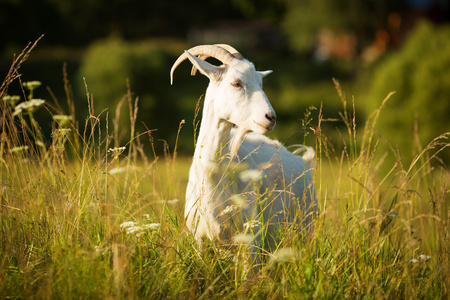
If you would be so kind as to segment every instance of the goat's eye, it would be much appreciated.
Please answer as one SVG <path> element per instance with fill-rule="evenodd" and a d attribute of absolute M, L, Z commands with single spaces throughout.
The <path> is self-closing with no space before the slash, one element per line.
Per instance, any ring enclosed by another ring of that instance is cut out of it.
<path fill-rule="evenodd" d="M 242 86 L 241 82 L 237 81 L 233 82 L 232 81 L 231 85 L 236 88 L 241 88 Z"/>

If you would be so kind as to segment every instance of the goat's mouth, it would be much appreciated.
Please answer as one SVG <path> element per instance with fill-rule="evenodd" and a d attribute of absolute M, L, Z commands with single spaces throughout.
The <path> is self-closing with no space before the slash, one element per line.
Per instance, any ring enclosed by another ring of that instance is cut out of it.
<path fill-rule="evenodd" d="M 256 124 L 266 132 L 267 132 L 271 131 L 274 127 L 275 126 L 275 122 L 271 122 L 269 125 L 264 125 L 256 121 L 253 122 Z"/>

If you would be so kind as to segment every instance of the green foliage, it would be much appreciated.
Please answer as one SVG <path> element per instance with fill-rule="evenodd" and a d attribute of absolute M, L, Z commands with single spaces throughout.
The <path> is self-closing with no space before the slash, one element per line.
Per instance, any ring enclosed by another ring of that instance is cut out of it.
<path fill-rule="evenodd" d="M 391 90 L 396 92 L 387 103 L 384 113 L 385 117 L 379 121 L 379 128 L 383 136 L 389 141 L 398 146 L 401 152 L 405 154 L 405 159 L 410 159 L 421 148 L 414 139 L 416 124 L 418 128 L 418 135 L 422 144 L 427 144 L 437 136 L 449 130 L 450 122 L 450 26 L 437 26 L 427 23 L 422 23 L 411 34 L 404 45 L 397 51 L 391 54 L 375 69 L 367 103 L 367 112 L 373 111 Z M 450 158 L 448 153 L 445 158 Z"/>
<path fill-rule="evenodd" d="M 325 29 L 334 32 L 350 31 L 358 34 L 359 39 L 370 38 L 374 31 L 384 25 L 388 12 L 400 6 L 403 1 L 391 1 L 387 0 L 381 1 L 374 0 L 366 1 L 345 0 L 345 1 L 322 0 L 308 1 L 284 0 L 286 7 L 286 13 L 283 19 L 283 28 L 289 37 L 291 47 L 298 52 L 310 51 L 314 45 L 318 32 Z"/>
<path fill-rule="evenodd" d="M 287 1 L 287 11 L 283 26 L 290 38 L 290 43 L 293 48 L 301 52 L 312 50 L 317 34 L 319 30 L 328 27 L 335 27 L 336 20 L 333 7 L 333 1 L 294 1 Z"/>
<path fill-rule="evenodd" d="M 78 79 L 83 78 L 92 97 L 95 108 L 95 112 L 99 113 L 106 109 L 110 109 L 110 115 L 114 118 L 120 117 L 119 127 L 120 137 L 127 133 L 130 109 L 126 103 L 121 103 L 119 109 L 114 111 L 124 97 L 129 89 L 133 92 L 131 96 L 139 98 L 138 104 L 142 116 L 145 116 L 146 125 L 155 128 L 160 128 L 159 133 L 172 142 L 176 133 L 176 123 L 186 117 L 183 106 L 178 104 L 180 97 L 173 96 L 169 78 L 169 70 L 177 55 L 182 52 L 185 47 L 183 43 L 175 42 L 170 40 L 133 42 L 128 42 L 114 37 L 93 43 L 89 48 L 80 68 Z M 82 95 L 86 87 L 84 83 L 78 82 L 79 95 Z M 137 126 L 140 132 L 145 130 L 138 120 Z M 188 111 L 191 115 L 195 104 Z M 191 99 L 195 102 L 195 95 Z"/>
<path fill-rule="evenodd" d="M 0 151 L 0 292 L 1 298 L 134 299 L 199 299 L 204 298 L 237 299 L 383 298 L 394 299 L 448 298 L 450 287 L 449 192 L 450 172 L 442 167 L 431 168 L 430 161 L 417 159 L 407 169 L 396 163 L 386 173 L 379 168 L 381 160 L 374 155 L 379 143 L 374 127 L 384 119 L 386 110 L 376 109 L 370 116 L 364 128 L 356 125 L 356 108 L 352 110 L 338 82 L 334 81 L 342 105 L 341 122 L 345 125 L 340 132 L 346 146 L 341 152 L 329 148 L 328 134 L 321 108 L 316 122 L 307 109 L 301 126 L 313 126 L 316 143 L 314 182 L 319 208 L 311 234 L 303 234 L 299 223 L 285 224 L 279 232 L 282 242 L 274 252 L 260 252 L 261 264 L 254 268 L 248 261 L 248 246 L 240 239 L 206 241 L 200 250 L 183 221 L 183 199 L 191 159 L 167 155 L 164 160 L 144 150 L 140 137 L 131 134 L 125 146 L 111 148 L 113 128 L 105 135 L 106 114 L 89 114 L 87 128 L 76 126 L 72 110 L 66 116 L 62 110 L 54 115 L 52 105 L 46 102 L 43 110 L 53 115 L 52 137 L 44 141 L 39 120 L 33 116 L 34 107 L 14 115 L 19 100 L 32 99 L 40 82 L 33 81 L 22 84 L 21 88 L 27 92 L 24 98 L 7 95 L 9 84 L 17 80 L 19 67 L 33 47 L 19 55 L 0 89 L 1 134 Z M 448 132 L 420 152 L 422 158 L 435 150 L 442 151 L 450 147 Z M 133 63 L 120 44 L 114 52 L 119 58 L 111 70 L 129 74 L 123 60 Z M 134 132 L 134 122 L 130 122 L 129 132 Z"/>
<path fill-rule="evenodd" d="M 287 224 L 280 229 L 281 245 L 272 253 L 260 252 L 261 264 L 254 268 L 247 261 L 248 249 L 242 240 L 206 241 L 200 250 L 183 222 L 183 198 L 191 158 L 168 157 L 164 160 L 144 152 L 139 137 L 131 136 L 125 147 L 110 148 L 112 139 L 101 135 L 108 121 L 105 115 L 90 115 L 90 134 L 85 135 L 86 129 L 78 129 L 72 118 L 54 114 L 53 135 L 49 141 L 42 140 L 37 119 L 13 116 L 15 102 L 9 97 L 0 103 L 3 120 L 0 144 L 0 295 L 4 298 L 84 298 L 157 299 L 242 298 L 246 299 L 313 298 L 448 298 L 450 285 L 450 255 L 448 197 L 449 171 L 442 168 L 431 169 L 428 161 L 416 161 L 406 170 L 395 164 L 388 173 L 380 173 L 379 162 L 374 155 L 376 143 L 373 126 L 384 117 L 380 109 L 375 111 L 362 133 L 356 134 L 355 111 L 349 113 L 347 100 L 337 81 L 335 82 L 344 112 L 340 114 L 346 130 L 341 130 L 348 146 L 337 154 L 328 147 L 323 117 L 320 113 L 315 129 L 317 155 L 314 173 L 314 181 L 319 207 L 312 234 L 302 235 L 298 224 Z M 434 146 L 443 149 L 450 147 L 444 136 Z M 312 121 L 307 110 L 302 126 L 307 126 Z M 16 79 L 17 66 L 4 82 Z M 30 92 L 37 83 L 26 83 Z M 126 68 L 119 63 L 117 69 L 126 72 Z M 424 156 L 432 147 L 423 150 Z"/>
<path fill-rule="evenodd" d="M 126 92 L 125 80 L 131 78 L 133 65 L 132 67 L 131 62 L 132 55 L 128 49 L 127 45 L 119 39 L 108 39 L 110 40 L 96 42 L 91 46 L 86 55 L 82 66 L 80 72 L 85 79 L 89 84 L 89 88 L 96 91 L 94 95 L 96 104 L 101 107 L 108 107 L 118 103 L 121 98 Z"/>

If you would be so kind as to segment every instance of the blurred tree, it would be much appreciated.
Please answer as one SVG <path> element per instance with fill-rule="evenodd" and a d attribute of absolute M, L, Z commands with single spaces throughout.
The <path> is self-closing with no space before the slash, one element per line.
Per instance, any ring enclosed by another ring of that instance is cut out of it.
<path fill-rule="evenodd" d="M 354 0 L 332 1 L 334 0 L 320 0 L 308 1 L 284 0 L 286 7 L 286 14 L 283 21 L 283 27 L 290 39 L 292 49 L 301 52 L 311 51 L 315 43 L 317 35 L 320 30 L 328 30 L 334 32 L 353 32 L 358 36 L 358 40 L 363 43 L 368 40 L 373 38 L 375 30 L 384 26 L 389 12 L 404 6 L 404 0 L 368 0 L 364 1 Z"/>
<path fill-rule="evenodd" d="M 112 33 L 127 39 L 140 39 L 152 36 L 174 36 L 185 37 L 188 29 L 194 25 L 212 22 L 219 16 L 223 19 L 243 18 L 243 11 L 249 11 L 236 3 L 232 6 L 227 0 L 216 0 L 212 1 L 196 0 L 187 1 L 179 0 L 168 1 L 160 0 L 112 0 L 108 1 L 100 0 L 79 0 L 75 1 L 45 0 L 1 0 L 0 5 L 0 25 L 4 29 L 0 46 L 0 51 L 9 43 L 22 45 L 34 40 L 42 34 L 47 36 L 42 42 L 48 44 L 85 45 L 96 39 L 107 37 Z M 268 4 L 272 0 L 265 0 Z M 257 1 L 248 1 L 253 4 Z"/>
<path fill-rule="evenodd" d="M 137 125 L 137 131 L 143 132 L 145 128 L 141 123 L 141 119 L 148 127 L 159 129 L 155 135 L 172 143 L 175 139 L 179 122 L 192 116 L 198 94 L 194 94 L 187 88 L 183 90 L 180 86 L 193 85 L 192 81 L 188 81 L 190 67 L 187 63 L 184 67 L 189 69 L 177 74 L 177 83 L 178 89 L 171 89 L 170 84 L 169 70 L 176 58 L 185 48 L 185 44 L 170 39 L 140 41 L 132 42 L 115 37 L 99 40 L 90 45 L 84 58 L 77 76 L 76 91 L 80 100 L 85 92 L 84 83 L 80 82 L 84 78 L 93 100 L 96 115 L 108 108 L 111 121 L 115 118 L 118 104 L 127 93 L 127 81 L 129 82 L 133 101 L 137 96 L 139 100 L 139 111 Z M 125 101 L 121 107 L 120 114 L 119 130 L 121 138 L 128 137 L 130 126 L 128 105 Z M 189 146 L 193 144 L 189 141 Z"/>
<path fill-rule="evenodd" d="M 398 146 L 405 155 L 404 159 L 409 160 L 419 150 L 414 147 L 414 130 L 415 122 L 418 121 L 418 131 L 422 146 L 428 144 L 432 139 L 445 132 L 450 132 L 450 26 L 438 26 L 427 23 L 422 23 L 412 32 L 402 48 L 389 56 L 376 68 L 369 93 L 370 97 L 367 102 L 368 113 L 372 111 L 379 106 L 381 102 L 391 90 L 396 92 L 387 103 L 378 122 L 378 126 L 382 135 L 391 143 Z M 450 160 L 450 153 L 447 153 L 445 158 Z"/>

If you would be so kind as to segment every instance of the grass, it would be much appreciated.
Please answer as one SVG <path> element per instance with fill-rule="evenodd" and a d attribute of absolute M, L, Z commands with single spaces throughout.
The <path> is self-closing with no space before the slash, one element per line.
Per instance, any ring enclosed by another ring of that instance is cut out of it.
<path fill-rule="evenodd" d="M 185 228 L 183 217 L 183 202 L 190 158 L 178 157 L 176 148 L 159 157 L 152 147 L 144 148 L 144 141 L 155 144 L 151 130 L 140 134 L 134 132 L 137 109 L 130 93 L 124 97 L 125 104 L 130 106 L 130 138 L 127 144 L 118 146 L 108 112 L 87 116 L 86 123 L 79 126 L 73 122 L 75 111 L 69 111 L 64 125 L 63 117 L 54 118 L 52 139 L 46 140 L 31 110 L 14 115 L 15 107 L 3 101 L 0 105 L 2 116 L 0 164 L 1 173 L 0 270 L 0 295 L 5 298 L 256 298 L 448 298 L 450 289 L 449 170 L 438 158 L 441 151 L 449 151 L 449 133 L 440 136 L 423 149 L 418 146 L 416 158 L 410 165 L 401 161 L 401 155 L 395 151 L 379 153 L 379 145 L 388 143 L 374 129 L 378 118 L 383 118 L 382 107 L 371 115 L 363 128 L 356 127 L 354 105 L 348 101 L 336 81 L 336 88 L 342 103 L 341 119 L 347 130 L 340 133 L 345 146 L 342 151 L 335 150 L 322 125 L 326 121 L 319 108 L 319 118 L 314 122 L 305 122 L 303 127 L 316 136 L 315 186 L 319 207 L 313 234 L 305 241 L 293 230 L 280 233 L 283 237 L 281 245 L 256 271 L 248 271 L 242 255 L 246 250 L 238 246 L 232 247 L 216 241 L 206 242 L 202 250 L 198 249 L 192 235 Z M 14 80 L 21 80 L 17 70 L 35 45 L 30 45 L 16 60 L 0 91 L 2 97 L 6 95 L 8 84 Z M 41 109 L 54 116 L 66 115 L 47 102 Z M 387 165 L 386 155 L 396 156 L 397 164 Z M 30 98 L 32 91 L 23 83 L 24 98 Z M 74 100 L 67 92 L 68 108 Z M 133 221 L 128 228 L 120 224 Z M 179 134 L 184 134 L 181 123 Z M 66 90 L 71 91 L 66 80 Z"/>

